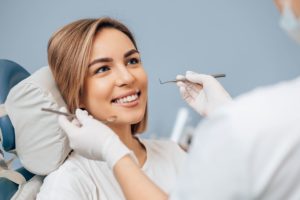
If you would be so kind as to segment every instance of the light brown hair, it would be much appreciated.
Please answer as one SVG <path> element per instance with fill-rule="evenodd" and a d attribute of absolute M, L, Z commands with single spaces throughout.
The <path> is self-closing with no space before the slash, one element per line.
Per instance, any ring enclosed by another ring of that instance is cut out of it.
<path fill-rule="evenodd" d="M 91 19 L 82 19 L 71 23 L 63 27 L 53 34 L 48 43 L 48 62 L 53 74 L 54 78 L 61 93 L 71 113 L 74 113 L 76 108 L 79 108 L 79 102 L 81 93 L 83 88 L 83 84 L 88 71 L 88 66 L 92 49 L 92 47 L 95 35 L 104 28 L 113 28 L 122 32 L 127 35 L 137 50 L 137 46 L 133 35 L 125 25 L 115 19 L 104 17 L 105 18 Z M 131 125 L 132 134 L 144 132 L 147 125 L 147 104 L 143 119 L 139 123 Z"/>

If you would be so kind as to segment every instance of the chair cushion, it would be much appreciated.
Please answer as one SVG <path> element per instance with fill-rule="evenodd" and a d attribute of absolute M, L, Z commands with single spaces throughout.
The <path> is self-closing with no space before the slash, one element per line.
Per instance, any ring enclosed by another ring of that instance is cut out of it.
<path fill-rule="evenodd" d="M 16 151 L 22 165 L 31 172 L 40 175 L 46 175 L 60 166 L 67 156 L 71 149 L 70 149 L 66 135 L 59 126 L 57 120 L 57 115 L 43 111 L 41 111 L 41 108 L 47 108 L 58 109 L 62 106 L 66 106 L 56 85 L 49 67 L 43 67 L 13 87 L 10 91 L 5 102 L 5 106 L 6 110 L 15 130 L 15 135 Z"/>
<path fill-rule="evenodd" d="M 4 103 L 11 88 L 13 87 L 22 80 L 26 78 L 30 75 L 23 67 L 16 63 L 12 61 L 4 59 L 0 59 L 0 87 L 1 85 L 0 94 L 0 104 Z M 0 118 L 0 140 L 2 143 L 3 149 L 6 151 L 10 151 L 15 149 L 15 138 L 14 129 L 8 116 L 4 116 Z"/>

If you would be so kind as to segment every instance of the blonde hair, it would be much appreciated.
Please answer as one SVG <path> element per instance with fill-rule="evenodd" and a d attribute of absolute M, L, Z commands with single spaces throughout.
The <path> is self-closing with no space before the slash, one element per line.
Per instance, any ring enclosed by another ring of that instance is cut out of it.
<path fill-rule="evenodd" d="M 94 19 L 82 19 L 71 23 L 63 27 L 52 35 L 48 43 L 48 62 L 53 74 L 54 78 L 61 93 L 71 113 L 74 113 L 76 108 L 79 108 L 79 102 L 81 93 L 83 88 L 83 84 L 88 70 L 88 66 L 92 49 L 94 38 L 97 32 L 98 32 L 105 28 L 113 28 L 122 32 L 127 35 L 137 50 L 137 46 L 133 35 L 127 27 L 119 21 L 107 17 Z M 147 125 L 147 104 L 143 119 L 139 123 L 131 125 L 132 134 L 144 132 Z"/>

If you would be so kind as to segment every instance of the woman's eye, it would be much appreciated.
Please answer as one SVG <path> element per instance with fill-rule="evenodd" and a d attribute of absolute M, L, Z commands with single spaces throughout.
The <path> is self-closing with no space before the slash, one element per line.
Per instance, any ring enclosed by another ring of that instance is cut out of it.
<path fill-rule="evenodd" d="M 140 63 L 140 60 L 137 58 L 131 58 L 128 62 L 127 64 L 134 65 Z"/>
<path fill-rule="evenodd" d="M 108 66 L 103 66 L 99 68 L 95 71 L 96 74 L 105 72 L 110 70 L 110 67 Z"/>

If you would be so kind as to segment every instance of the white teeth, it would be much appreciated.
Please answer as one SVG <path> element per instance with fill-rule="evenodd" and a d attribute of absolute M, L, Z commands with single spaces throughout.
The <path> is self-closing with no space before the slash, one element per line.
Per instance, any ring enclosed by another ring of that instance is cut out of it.
<path fill-rule="evenodd" d="M 115 101 L 115 102 L 119 104 L 128 103 L 134 101 L 139 97 L 137 96 L 139 95 L 135 94 L 133 95 L 132 95 L 118 99 Z"/>

